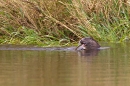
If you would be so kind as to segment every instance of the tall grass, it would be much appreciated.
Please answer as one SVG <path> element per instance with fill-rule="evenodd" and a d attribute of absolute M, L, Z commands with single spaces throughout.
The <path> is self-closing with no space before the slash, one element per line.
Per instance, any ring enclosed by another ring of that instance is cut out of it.
<path fill-rule="evenodd" d="M 61 45 L 65 45 L 78 40 L 83 37 L 88 36 L 90 36 L 94 38 L 99 41 L 121 42 L 125 40 L 130 38 L 129 19 L 129 4 L 127 1 L 123 0 L 71 0 L 1 0 L 0 3 L 0 43 L 21 44 L 36 44 L 42 46 L 47 45 L 51 46 L 56 44 Z"/>

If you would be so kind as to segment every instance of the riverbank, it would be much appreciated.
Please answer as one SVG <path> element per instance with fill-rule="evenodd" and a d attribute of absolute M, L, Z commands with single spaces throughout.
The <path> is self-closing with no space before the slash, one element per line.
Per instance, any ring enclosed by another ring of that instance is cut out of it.
<path fill-rule="evenodd" d="M 83 37 L 90 36 L 97 40 L 97 41 L 112 42 L 123 42 L 130 39 L 130 30 L 129 15 L 130 17 L 129 11 L 130 7 L 128 6 L 130 5 L 128 1 L 124 0 L 98 0 L 100 1 L 92 0 L 85 1 L 81 0 L 50 0 L 35 0 L 37 1 L 31 0 L 2 0 L 4 1 L 0 1 L 0 9 L 1 7 L 0 14 L 0 44 L 15 44 L 28 45 L 49 46 L 67 46 L 76 42 L 81 38 Z"/>

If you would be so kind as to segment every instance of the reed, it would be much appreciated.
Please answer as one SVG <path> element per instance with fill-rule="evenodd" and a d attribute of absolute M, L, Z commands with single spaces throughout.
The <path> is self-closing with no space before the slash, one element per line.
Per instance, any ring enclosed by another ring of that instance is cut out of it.
<path fill-rule="evenodd" d="M 130 37 L 129 32 L 130 34 L 129 25 L 129 2 L 126 0 L 74 0 L 1 0 L 0 3 L 0 39 L 1 37 L 0 43 L 3 44 L 7 43 L 8 44 L 31 44 L 43 46 L 62 45 L 67 45 L 73 42 L 77 41 L 81 38 L 86 36 L 90 36 L 94 38 L 99 41 L 114 42 L 122 42 L 129 39 Z"/>

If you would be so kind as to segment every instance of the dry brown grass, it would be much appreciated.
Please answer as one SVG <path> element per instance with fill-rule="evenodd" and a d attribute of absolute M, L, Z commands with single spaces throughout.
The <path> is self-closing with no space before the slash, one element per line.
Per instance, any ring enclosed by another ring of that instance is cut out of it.
<path fill-rule="evenodd" d="M 78 36 L 78 35 L 73 29 L 72 24 L 76 22 L 72 20 L 66 10 L 65 6 L 64 6 L 57 0 L 39 0 L 35 1 L 23 0 L 7 0 L 5 1 L 0 1 L 0 6 L 2 9 L 3 15 L 0 15 L 1 17 L 1 21 L 4 21 L 4 23 L 0 26 L 6 28 L 9 24 L 10 25 L 15 28 L 17 28 L 21 26 L 25 26 L 32 29 L 36 30 L 39 34 L 46 34 L 53 35 L 54 33 L 60 36 L 58 32 L 60 29 L 62 32 L 66 31 L 65 28 L 73 33 Z M 69 22 L 72 21 L 74 22 Z"/>

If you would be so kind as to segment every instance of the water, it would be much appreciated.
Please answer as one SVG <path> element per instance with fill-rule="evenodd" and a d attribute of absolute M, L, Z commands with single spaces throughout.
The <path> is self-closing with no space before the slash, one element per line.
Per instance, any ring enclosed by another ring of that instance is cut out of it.
<path fill-rule="evenodd" d="M 39 48 L 34 47 L 32 48 L 30 47 L 24 48 L 16 46 L 12 46 L 11 48 L 6 48 L 5 50 L 5 46 L 0 46 L 0 86 L 130 86 L 130 82 L 129 84 L 130 78 L 130 48 L 129 50 L 130 44 L 128 43 L 124 44 L 100 44 L 103 46 L 110 46 L 110 48 L 108 49 L 103 49 L 99 51 L 89 52 L 91 53 L 73 51 L 67 50 L 47 50 Z"/>

